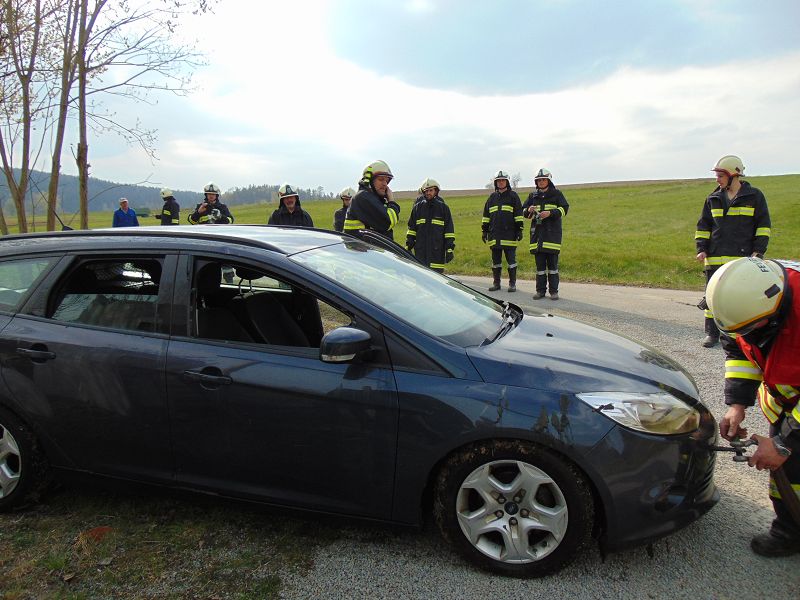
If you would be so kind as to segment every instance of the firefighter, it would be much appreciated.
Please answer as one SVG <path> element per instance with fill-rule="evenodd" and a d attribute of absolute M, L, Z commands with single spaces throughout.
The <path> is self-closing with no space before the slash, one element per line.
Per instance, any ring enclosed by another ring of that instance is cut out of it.
<path fill-rule="evenodd" d="M 189 223 L 194 225 L 201 224 L 205 225 L 210 224 L 229 224 L 235 221 L 227 206 L 219 201 L 219 197 L 221 194 L 220 188 L 210 181 L 204 188 L 204 199 L 188 217 Z"/>
<path fill-rule="evenodd" d="M 174 196 L 172 190 L 165 188 L 160 191 L 160 194 L 164 202 L 161 213 L 153 216 L 160 220 L 162 226 L 180 225 L 179 216 L 180 207 Z"/>
<path fill-rule="evenodd" d="M 522 208 L 520 199 L 516 192 L 510 189 L 510 180 L 508 174 L 502 170 L 497 173 L 493 180 L 495 190 L 488 198 L 484 207 L 482 222 L 482 241 L 489 244 L 492 256 L 492 264 L 493 284 L 488 291 L 498 291 L 501 287 L 502 257 L 505 253 L 509 277 L 508 292 L 516 292 L 516 275 L 517 269 L 516 252 L 517 242 L 522 239 L 523 223 Z"/>
<path fill-rule="evenodd" d="M 281 185 L 278 191 L 279 199 L 279 208 L 274 210 L 268 220 L 268 225 L 288 225 L 309 227 L 313 227 L 313 221 L 309 213 L 302 209 L 299 198 L 299 194 L 289 183 Z"/>
<path fill-rule="evenodd" d="M 424 200 L 414 203 L 408 222 L 406 245 L 409 251 L 413 251 L 419 261 L 435 271 L 443 273 L 445 263 L 449 263 L 454 258 L 455 238 L 453 222 L 450 209 L 439 195 L 440 189 L 439 183 L 431 178 L 427 178 L 420 187 Z"/>
<path fill-rule="evenodd" d="M 738 156 L 728 155 L 720 158 L 712 170 L 716 173 L 717 188 L 707 197 L 695 232 L 696 260 L 703 261 L 707 283 L 721 265 L 737 258 L 751 256 L 763 258 L 769 241 L 771 224 L 767 203 L 762 192 L 741 179 L 744 173 L 744 165 Z M 713 347 L 719 342 L 719 332 L 711 312 L 705 303 L 700 303 L 705 309 L 705 336 L 702 346 Z"/>
<path fill-rule="evenodd" d="M 549 284 L 550 298 L 558 301 L 559 279 L 558 263 L 562 239 L 562 220 L 569 210 L 569 204 L 561 191 L 556 188 L 552 181 L 552 172 L 542 167 L 535 176 L 534 181 L 536 190 L 529 195 L 523 207 L 523 217 L 532 219 L 530 234 L 530 252 L 534 255 L 536 264 L 536 292 L 532 299 L 540 299 L 545 297 Z"/>
<path fill-rule="evenodd" d="M 728 440 L 746 436 L 748 431 L 742 425 L 747 407 L 754 405 L 756 399 L 770 424 L 768 437 L 750 436 L 758 442 L 758 448 L 748 461 L 751 466 L 772 471 L 782 468 L 794 491 L 794 499 L 781 497 L 772 474 L 770 480 L 770 495 L 776 515 L 768 532 L 754 537 L 751 541 L 752 551 L 763 556 L 786 556 L 800 552 L 800 523 L 791 517 L 789 502 L 797 503 L 800 490 L 800 360 L 800 262 L 766 260 L 756 257 L 734 259 L 720 267 L 708 282 L 706 297 L 718 328 L 724 333 L 723 346 L 726 352 L 725 399 L 728 408 L 719 426 L 721 435 Z"/>
<path fill-rule="evenodd" d="M 355 193 L 352 187 L 347 187 L 340 192 L 338 197 L 342 200 L 342 206 L 340 209 L 336 210 L 334 214 L 333 229 L 338 232 L 342 232 L 344 229 L 344 223 L 347 210 Z"/>
<path fill-rule="evenodd" d="M 344 232 L 358 235 L 361 230 L 373 230 L 393 240 L 392 230 L 399 220 L 400 207 L 393 199 L 392 191 L 389 187 L 393 175 L 387 163 L 381 160 L 368 164 L 363 171 L 358 190 L 352 199 L 351 203 L 347 210 L 344 226 Z"/>

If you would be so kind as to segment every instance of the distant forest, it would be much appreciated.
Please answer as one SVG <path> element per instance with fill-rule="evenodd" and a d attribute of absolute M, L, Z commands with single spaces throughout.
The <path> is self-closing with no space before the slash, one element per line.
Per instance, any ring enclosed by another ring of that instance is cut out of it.
<path fill-rule="evenodd" d="M 153 209 L 160 209 L 163 203 L 160 194 L 160 187 L 117 183 L 90 177 L 88 194 L 89 200 L 89 212 L 115 210 L 121 197 L 127 198 L 134 209 L 148 208 Z M 264 184 L 224 190 L 221 199 L 225 204 L 234 205 L 276 201 L 279 185 Z M 49 173 L 32 171 L 28 194 L 27 207 L 29 217 L 33 215 L 43 216 L 46 209 L 46 198 L 49 181 Z M 59 212 L 65 215 L 77 213 L 79 208 L 78 191 L 78 177 L 61 174 L 59 181 Z M 202 183 L 197 190 L 182 190 L 171 188 L 181 206 L 188 207 L 200 202 L 202 198 Z M 335 193 L 326 193 L 322 186 L 315 189 L 297 188 L 301 201 L 335 198 Z M 15 213 L 4 176 L 0 180 L 0 204 L 7 216 Z M 19 178 L 19 173 L 15 170 L 15 178 Z"/>

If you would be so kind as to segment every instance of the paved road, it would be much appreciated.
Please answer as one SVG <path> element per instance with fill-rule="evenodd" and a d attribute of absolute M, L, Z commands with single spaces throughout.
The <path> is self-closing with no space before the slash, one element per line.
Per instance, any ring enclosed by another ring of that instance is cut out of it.
<path fill-rule="evenodd" d="M 721 502 L 697 523 L 655 544 L 652 559 L 643 547 L 602 558 L 596 548 L 584 554 L 557 576 L 536 580 L 517 580 L 489 575 L 468 566 L 441 541 L 433 527 L 423 531 L 399 531 L 379 526 L 342 526 L 340 540 L 318 551 L 311 571 L 286 574 L 283 598 L 353 597 L 374 598 L 560 598 L 581 599 L 614 597 L 635 599 L 656 598 L 797 600 L 800 596 L 800 556 L 768 560 L 750 553 L 749 538 L 769 527 L 772 513 L 767 495 L 767 474 L 732 462 L 725 454 L 717 462 L 716 481 L 721 493 Z M 637 339 L 670 355 L 687 368 L 695 379 L 705 403 L 719 420 L 725 410 L 722 395 L 724 357 L 721 350 L 700 347 L 702 314 L 695 306 L 701 294 L 693 292 L 563 283 L 560 301 L 532 300 L 533 282 L 518 282 L 518 293 L 497 292 L 492 295 L 515 302 L 529 312 L 546 312 L 579 320 Z M 752 433 L 766 434 L 764 417 L 753 409 L 745 422 Z M 459 277 L 465 283 L 485 292 L 490 282 L 487 278 Z"/>

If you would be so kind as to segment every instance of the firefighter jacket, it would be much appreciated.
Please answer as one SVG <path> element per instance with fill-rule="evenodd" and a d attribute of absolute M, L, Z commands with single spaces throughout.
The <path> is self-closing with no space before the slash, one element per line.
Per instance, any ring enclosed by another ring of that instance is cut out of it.
<path fill-rule="evenodd" d="M 482 220 L 482 230 L 484 238 L 490 247 L 499 246 L 507 246 L 516 247 L 517 241 L 521 240 L 524 223 L 520 198 L 515 191 L 508 189 L 503 192 L 496 191 L 491 194 L 485 203 Z"/>
<path fill-rule="evenodd" d="M 562 220 L 569 210 L 569 206 L 562 192 L 551 184 L 544 190 L 537 190 L 529 195 L 522 208 L 524 217 L 532 218 L 530 233 L 530 250 L 531 254 L 540 253 L 558 254 L 561 250 L 562 234 Z M 536 218 L 535 213 L 549 210 L 549 217 L 542 219 Z M 529 207 L 534 207 L 534 214 L 529 217 L 527 212 Z"/>
<path fill-rule="evenodd" d="M 352 199 L 346 214 L 344 225 L 344 232 L 358 235 L 359 231 L 365 229 L 373 230 L 393 240 L 392 228 L 399 222 L 400 206 L 395 201 L 388 201 L 378 195 L 367 182 L 361 181 L 359 185 L 359 190 Z"/>
<path fill-rule="evenodd" d="M 444 201 L 437 195 L 433 199 L 415 203 L 409 216 L 406 243 L 407 248 L 412 251 L 420 262 L 434 269 L 444 269 L 444 264 L 451 261 L 454 255 L 455 237 L 453 222 L 450 209 Z"/>
<path fill-rule="evenodd" d="M 726 192 L 718 187 L 709 195 L 704 204 L 701 216 L 698 222 L 695 237 L 697 252 L 706 252 L 705 268 L 713 270 L 726 263 L 744 256 L 751 256 L 754 252 L 764 256 L 769 241 L 771 224 L 767 203 L 761 191 L 753 187 L 747 181 L 742 181 L 740 191 L 732 201 L 728 201 Z"/>
<path fill-rule="evenodd" d="M 284 202 L 284 198 L 280 197 L 279 208 L 274 210 L 268 220 L 268 225 L 285 225 L 296 226 L 313 227 L 313 221 L 309 213 L 302 209 L 299 198 L 296 201 L 294 211 L 290 212 Z"/>
<path fill-rule="evenodd" d="M 160 215 L 155 215 L 156 218 L 160 220 L 162 226 L 179 225 L 179 216 L 180 206 L 174 197 L 171 196 L 166 198 Z"/>
<path fill-rule="evenodd" d="M 334 213 L 333 227 L 334 231 L 341 232 L 344 230 L 344 223 L 347 211 L 347 207 L 343 205 L 343 206 Z"/>
<path fill-rule="evenodd" d="M 202 214 L 198 212 L 203 203 L 197 204 L 193 213 L 188 216 L 189 223 L 194 225 L 201 224 L 205 225 L 210 224 L 230 224 L 234 222 L 234 219 L 226 205 L 217 200 L 215 203 L 208 203 L 206 212 Z M 220 214 L 218 218 L 214 219 L 212 213 L 213 208 L 219 210 Z"/>
<path fill-rule="evenodd" d="M 766 344 L 753 343 L 752 335 L 736 336 L 734 340 L 722 340 L 726 352 L 725 375 L 725 401 L 727 405 L 738 404 L 751 407 L 757 398 L 762 411 L 771 424 L 780 426 L 780 433 L 795 454 L 800 455 L 800 359 L 800 271 L 800 262 L 776 261 L 784 268 L 786 285 L 777 322 L 773 325 L 777 330 L 772 341 Z"/>

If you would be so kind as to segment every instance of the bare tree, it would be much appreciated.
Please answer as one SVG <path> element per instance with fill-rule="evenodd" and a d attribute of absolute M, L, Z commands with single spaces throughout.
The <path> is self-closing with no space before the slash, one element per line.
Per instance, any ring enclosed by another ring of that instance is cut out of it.
<path fill-rule="evenodd" d="M 511 176 L 511 185 L 512 189 L 516 189 L 521 179 L 521 174 L 518 172 Z"/>

